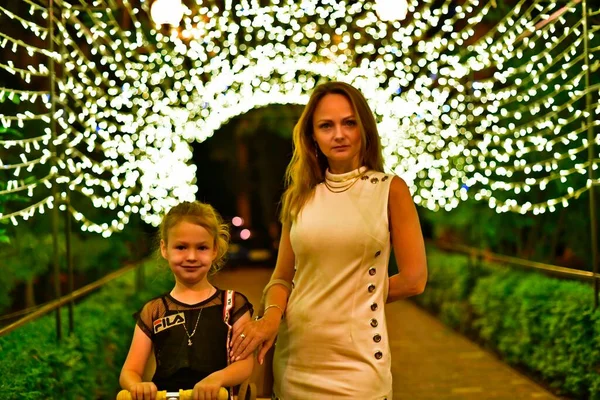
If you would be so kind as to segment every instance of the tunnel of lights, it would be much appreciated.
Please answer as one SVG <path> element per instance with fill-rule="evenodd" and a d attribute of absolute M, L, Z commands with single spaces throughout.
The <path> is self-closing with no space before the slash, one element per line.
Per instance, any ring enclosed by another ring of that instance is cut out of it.
<path fill-rule="evenodd" d="M 14 25 L 0 24 L 0 44 L 4 57 L 0 67 L 15 86 L 0 88 L 0 141 L 7 155 L 0 162 L 0 196 L 20 194 L 30 199 L 16 209 L 3 211 L 0 218 L 16 224 L 54 207 L 58 198 L 62 209 L 69 210 L 82 229 L 107 235 L 123 229 L 134 212 L 149 224 L 158 225 L 161 215 L 176 202 L 195 199 L 197 167 L 191 163 L 191 143 L 209 139 L 224 123 L 253 109 L 276 104 L 305 104 L 312 89 L 322 81 L 339 80 L 351 83 L 363 92 L 376 116 L 382 141 L 386 170 L 405 178 L 418 204 L 431 210 L 451 210 L 468 198 L 484 202 L 498 212 L 539 213 L 557 210 L 598 184 L 600 105 L 600 82 L 592 80 L 599 67 L 600 40 L 596 23 L 600 11 L 582 2 L 520 1 L 491 23 L 485 16 L 498 11 L 496 2 L 408 1 L 408 16 L 402 21 L 381 21 L 372 1 L 272 1 L 268 7 L 248 0 L 237 3 L 195 0 L 185 3 L 184 15 L 179 27 L 155 27 L 151 22 L 148 1 L 98 0 L 93 2 L 56 0 L 50 9 L 48 2 L 22 0 L 27 6 L 16 11 L 0 5 L 0 16 Z M 101 211 L 103 222 L 84 214 L 88 202 Z"/>

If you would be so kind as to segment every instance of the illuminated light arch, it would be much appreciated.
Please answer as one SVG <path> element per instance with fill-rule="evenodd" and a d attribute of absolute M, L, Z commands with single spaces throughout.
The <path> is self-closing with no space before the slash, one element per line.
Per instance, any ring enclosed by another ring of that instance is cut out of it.
<path fill-rule="evenodd" d="M 417 197 L 417 201 L 433 209 L 441 206 L 450 209 L 458 204 L 456 198 L 464 172 L 457 170 L 453 177 L 449 173 L 448 163 L 443 159 L 438 160 L 428 154 L 419 154 L 413 159 L 408 145 L 397 146 L 400 141 L 407 140 L 412 144 L 422 140 L 426 135 L 438 150 L 445 150 L 446 142 L 427 130 L 426 124 L 410 124 L 402 119 L 416 114 L 437 119 L 445 103 L 424 102 L 426 106 L 397 97 L 394 90 L 373 85 L 379 80 L 374 71 L 364 68 L 355 68 L 343 71 L 330 63 L 312 63 L 297 59 L 275 57 L 275 60 L 257 60 L 253 67 L 244 69 L 237 74 L 217 74 L 217 78 L 206 83 L 201 92 L 205 95 L 193 97 L 195 109 L 203 109 L 203 105 L 210 102 L 208 106 L 214 110 L 203 118 L 192 112 L 181 112 L 181 108 L 163 110 L 166 115 L 177 115 L 180 120 L 171 120 L 171 129 L 181 141 L 204 141 L 229 120 L 253 109 L 276 104 L 305 104 L 316 82 L 308 81 L 304 84 L 283 79 L 288 74 L 294 75 L 301 73 L 319 76 L 321 81 L 336 80 L 348 82 L 362 91 L 373 110 L 377 119 L 384 149 L 385 169 L 402 176 L 413 190 L 418 190 L 414 182 L 419 172 L 435 169 L 440 172 L 431 178 L 452 178 L 445 187 L 433 187 Z M 150 187 L 141 189 L 149 193 L 156 190 L 165 193 L 176 191 L 181 194 L 170 199 L 162 205 L 157 203 L 145 208 L 144 214 L 148 222 L 155 224 L 159 222 L 162 214 L 179 200 L 192 200 L 196 192 L 186 191 L 184 187 L 193 187 L 195 167 L 188 164 L 192 156 L 191 151 L 178 141 L 184 154 L 166 153 L 141 169 L 152 176 Z M 170 165 L 172 170 L 178 171 L 176 181 L 182 186 L 176 186 L 165 168 L 155 168 L 162 163 Z M 447 139 L 456 135 L 456 127 L 452 126 L 442 131 Z M 463 147 L 456 146 L 447 150 L 450 155 L 459 156 Z M 275 75 L 279 77 L 266 83 L 261 77 Z M 148 126 L 151 136 L 155 137 L 155 127 Z M 226 93 L 218 100 L 213 99 L 216 93 Z M 222 92 L 222 87 L 235 89 Z M 180 176 L 187 176 L 189 180 L 182 180 Z M 154 142 L 159 149 L 163 144 Z M 252 82 L 260 82 L 257 88 Z M 168 139 L 175 144 L 172 136 Z M 402 149 L 399 156 L 397 148 Z"/>
<path fill-rule="evenodd" d="M 55 141 L 74 162 L 62 157 L 55 169 L 47 170 L 49 131 L 29 135 L 24 139 L 0 139 L 1 144 L 21 148 L 21 161 L 10 168 L 8 185 L 0 188 L 2 193 L 40 193 L 56 178 L 111 215 L 112 221 L 100 225 L 89 220 L 71 203 L 71 211 L 84 229 L 108 235 L 123 228 L 132 213 L 138 213 L 147 221 L 155 225 L 159 214 L 179 199 L 194 197 L 194 167 L 186 164 L 191 156 L 189 141 L 204 141 L 226 121 L 255 107 L 278 103 L 303 103 L 315 83 L 307 75 L 351 82 L 365 94 L 378 119 L 387 169 L 408 181 L 417 203 L 432 210 L 451 209 L 469 197 L 486 202 L 498 212 L 550 212 L 589 189 L 593 182 L 577 180 L 587 165 L 597 170 L 599 160 L 582 161 L 582 155 L 600 141 L 600 134 L 589 143 L 580 132 L 587 122 L 580 111 L 565 119 L 546 98 L 556 95 L 556 81 L 568 73 L 572 78 L 559 92 L 582 98 L 581 57 L 570 58 L 582 48 L 581 31 L 570 27 L 564 16 L 549 24 L 540 23 L 559 3 L 534 0 L 530 6 L 520 1 L 497 26 L 475 41 L 474 29 L 494 4 L 475 1 L 455 8 L 450 0 L 433 9 L 431 1 L 410 1 L 408 22 L 385 23 L 378 20 L 371 1 L 361 0 L 349 5 L 341 1 L 275 1 L 265 8 L 244 0 L 232 10 L 205 6 L 211 1 L 197 0 L 197 10 L 184 16 L 181 34 L 186 40 L 156 32 L 152 40 L 146 37 L 137 16 L 146 10 L 134 9 L 129 0 L 122 1 L 134 27 L 124 31 L 108 5 L 113 0 L 94 0 L 100 11 L 73 8 L 81 3 L 69 0 L 56 0 L 70 29 L 57 22 L 57 47 L 64 44 L 67 51 L 59 55 L 16 39 L 0 28 L 4 45 L 17 52 L 45 55 L 65 64 L 67 74 L 56 83 L 59 89 L 57 122 L 62 131 Z M 49 121 L 49 92 L 0 88 L 0 101 L 11 96 L 47 107 L 38 113 L 24 112 L 0 116 L 0 126 L 25 128 L 34 121 Z M 570 185 L 560 197 L 551 200 L 543 192 L 537 205 L 515 195 L 543 188 L 556 178 Z M 0 63 L 0 68 L 29 84 L 34 77 L 48 77 L 48 66 L 32 63 L 23 67 Z M 20 210 L 0 215 L 0 219 L 28 218 L 54 205 L 45 193 Z M 49 32 L 45 28 L 0 6 L 0 12 L 43 40 Z M 473 83 L 472 74 L 498 65 L 494 75 Z M 31 0 L 22 0 L 31 5 L 31 15 L 47 16 L 47 10 Z M 595 88 L 592 129 L 597 129 L 600 109 Z M 526 79 L 534 84 L 526 94 L 515 90 Z M 92 51 L 87 55 L 78 45 L 84 39 Z M 590 35 L 591 49 L 598 49 L 598 36 Z M 553 50 L 557 43 L 568 43 L 563 53 Z M 162 87 L 164 79 L 172 79 L 173 88 Z M 558 62 L 564 67 L 559 73 L 551 70 Z M 515 104 L 515 100 L 532 103 L 533 107 Z M 34 183 L 21 179 L 28 172 Z M 562 103 L 559 107 L 571 109 L 573 104 Z M 555 157 L 560 150 L 570 157 Z M 510 62 L 518 64 L 516 69 L 504 65 Z"/>

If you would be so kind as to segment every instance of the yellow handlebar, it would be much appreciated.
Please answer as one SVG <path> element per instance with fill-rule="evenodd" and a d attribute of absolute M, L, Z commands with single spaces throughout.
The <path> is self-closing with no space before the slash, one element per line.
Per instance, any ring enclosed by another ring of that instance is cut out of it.
<path fill-rule="evenodd" d="M 178 399 L 181 400 L 192 400 L 192 396 L 193 390 L 179 390 Z M 132 400 L 132 397 L 129 391 L 125 390 L 121 390 L 118 394 L 116 400 Z M 218 400 L 227 400 L 229 397 L 228 392 L 225 388 L 221 387 L 218 394 Z M 167 391 L 158 391 L 156 396 L 156 400 L 167 400 Z"/>

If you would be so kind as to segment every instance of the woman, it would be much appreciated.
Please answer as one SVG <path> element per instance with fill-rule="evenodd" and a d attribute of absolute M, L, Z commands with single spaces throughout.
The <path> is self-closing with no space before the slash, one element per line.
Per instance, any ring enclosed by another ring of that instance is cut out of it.
<path fill-rule="evenodd" d="M 373 114 L 361 93 L 349 84 L 332 81 L 316 87 L 294 131 L 294 153 L 286 173 L 288 187 L 283 196 L 281 218 L 283 226 L 277 262 L 271 280 L 264 290 L 264 312 L 262 318 L 237 327 L 233 334 L 232 357 L 243 359 L 258 347 L 258 360 L 262 364 L 265 354 L 277 338 L 273 362 L 274 384 L 272 397 L 283 400 L 332 399 L 392 399 L 391 360 L 383 304 L 422 293 L 427 279 L 425 249 L 417 213 L 408 188 L 401 178 L 384 173 L 379 136 Z M 388 278 L 387 269 L 392 245 L 400 273 Z"/>

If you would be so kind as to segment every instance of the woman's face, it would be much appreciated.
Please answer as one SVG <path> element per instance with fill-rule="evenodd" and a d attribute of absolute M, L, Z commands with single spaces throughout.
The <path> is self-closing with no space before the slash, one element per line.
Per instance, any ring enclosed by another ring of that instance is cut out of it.
<path fill-rule="evenodd" d="M 343 94 L 327 94 L 318 102 L 313 115 L 313 138 L 327 159 L 331 172 L 336 173 L 348 172 L 361 166 L 361 134 L 353 108 L 350 102 Z"/>
<path fill-rule="evenodd" d="M 206 278 L 211 266 L 217 255 L 217 251 L 214 238 L 204 227 L 185 220 L 182 220 L 171 228 L 168 232 L 167 242 L 161 240 L 161 254 L 168 261 L 170 268 L 178 282 L 188 285 L 194 285 Z"/>

